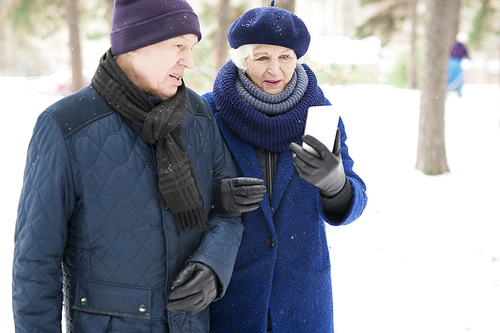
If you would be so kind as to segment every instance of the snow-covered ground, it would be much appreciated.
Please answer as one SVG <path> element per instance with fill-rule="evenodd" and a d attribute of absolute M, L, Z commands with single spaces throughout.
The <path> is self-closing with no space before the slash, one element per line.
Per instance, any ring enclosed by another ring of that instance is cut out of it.
<path fill-rule="evenodd" d="M 346 127 L 351 156 L 355 161 L 355 170 L 366 181 L 369 200 L 364 214 L 359 220 L 348 226 L 327 229 L 331 249 L 336 333 L 460 333 L 464 332 L 487 333 L 500 333 L 500 174 L 500 90 L 498 86 L 469 85 L 464 87 L 462 99 L 450 92 L 446 98 L 445 135 L 449 173 L 439 176 L 426 176 L 415 169 L 418 134 L 420 92 L 377 85 L 323 87 L 333 105 L 338 105 Z"/>
<path fill-rule="evenodd" d="M 450 93 L 446 101 L 446 147 L 450 173 L 439 176 L 425 176 L 415 168 L 418 133 L 419 91 L 396 89 L 383 85 L 323 86 L 328 99 L 339 108 L 347 130 L 350 153 L 355 162 L 355 170 L 367 183 L 369 203 L 363 216 L 351 225 L 342 227 L 326 227 L 331 250 L 336 332 L 341 333 L 500 333 L 500 191 L 500 90 L 498 86 L 465 85 L 462 98 Z M 4 225 L 0 240 L 2 252 L 0 278 L 0 320 L 3 332 L 13 332 L 11 301 L 11 272 L 14 228 L 27 147 L 38 113 L 61 97 L 39 93 L 32 89 L 28 80 L 21 78 L 0 77 L 0 96 L 3 117 L 0 141 L 2 156 L 0 202 Z"/>

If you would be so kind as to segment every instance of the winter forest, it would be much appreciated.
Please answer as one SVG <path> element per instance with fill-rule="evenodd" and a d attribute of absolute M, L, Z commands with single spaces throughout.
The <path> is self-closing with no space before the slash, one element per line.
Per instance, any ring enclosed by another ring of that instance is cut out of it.
<path fill-rule="evenodd" d="M 346 127 L 348 150 L 355 163 L 353 168 L 367 184 L 368 205 L 360 219 L 347 227 L 327 227 L 332 269 L 335 331 L 339 333 L 500 333 L 500 220 L 500 173 L 500 0 L 277 0 L 275 5 L 293 12 L 305 21 L 312 37 L 308 53 L 298 61 L 306 63 L 313 69 L 326 96 L 339 110 Z M 14 332 L 11 300 L 12 262 L 14 231 L 27 148 L 37 116 L 49 105 L 89 84 L 100 58 L 108 48 L 113 1 L 79 0 L 0 0 L 0 94 L 6 119 L 2 122 L 1 209 L 5 227 L 0 237 L 2 247 L 0 284 L 2 332 Z M 195 68 L 187 71 L 183 81 L 199 94 L 211 91 L 216 72 L 228 59 L 226 33 L 232 22 L 250 8 L 269 5 L 270 0 L 188 0 L 200 19 L 203 38 L 195 48 Z M 462 62 L 465 83 L 460 94 L 447 88 L 447 67 L 450 49 L 459 33 L 466 34 L 469 57 Z"/>

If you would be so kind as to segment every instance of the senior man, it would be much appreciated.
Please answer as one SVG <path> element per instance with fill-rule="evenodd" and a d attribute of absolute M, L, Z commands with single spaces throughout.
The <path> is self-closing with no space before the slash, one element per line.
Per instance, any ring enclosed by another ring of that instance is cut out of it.
<path fill-rule="evenodd" d="M 208 304 L 223 295 L 229 282 L 243 229 L 239 214 L 210 211 L 213 186 L 236 175 L 234 164 L 219 131 L 208 103 L 183 83 L 184 70 L 193 68 L 193 47 L 202 39 L 198 18 L 188 3 L 182 0 L 116 0 L 112 21 L 111 48 L 103 55 L 90 85 L 50 106 L 39 117 L 29 146 L 16 227 L 13 272 L 13 308 L 16 332 L 61 332 L 62 304 L 65 308 L 67 332 L 208 332 L 209 320 Z"/>

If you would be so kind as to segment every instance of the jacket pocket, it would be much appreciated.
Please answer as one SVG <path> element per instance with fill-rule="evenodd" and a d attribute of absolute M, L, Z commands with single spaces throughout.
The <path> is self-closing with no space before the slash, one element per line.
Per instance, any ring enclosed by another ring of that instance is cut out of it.
<path fill-rule="evenodd" d="M 75 296 L 72 309 L 84 312 L 148 320 L 151 318 L 152 288 L 128 286 L 83 279 L 76 280 L 76 287 Z"/>
<path fill-rule="evenodd" d="M 67 333 L 85 333 L 89 332 L 96 333 L 105 333 L 109 332 L 110 321 L 112 317 L 105 315 L 97 315 L 93 313 L 90 313 L 74 311 L 74 321 L 72 325 L 67 326 Z"/>

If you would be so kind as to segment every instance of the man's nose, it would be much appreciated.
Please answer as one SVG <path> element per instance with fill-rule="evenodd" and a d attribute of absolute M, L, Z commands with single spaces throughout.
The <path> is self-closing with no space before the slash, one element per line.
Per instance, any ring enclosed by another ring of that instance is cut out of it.
<path fill-rule="evenodd" d="M 188 69 L 190 69 L 194 68 L 194 64 L 193 51 L 191 50 L 187 50 L 184 52 L 184 56 L 180 59 L 180 64 Z"/>

